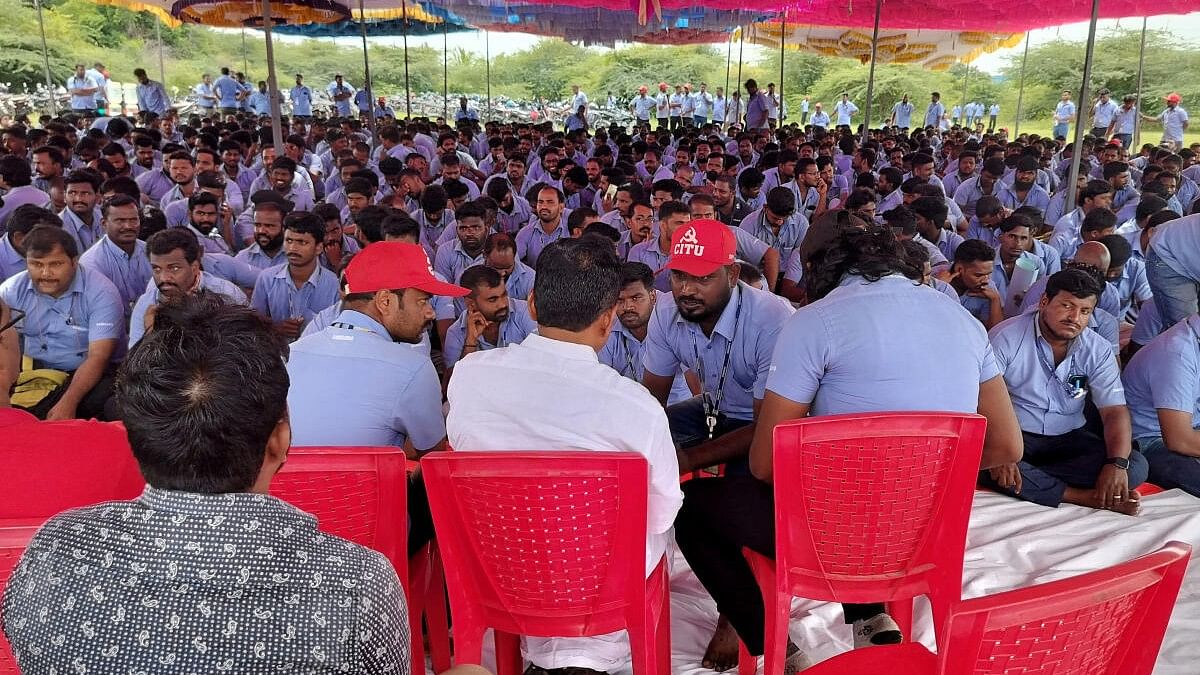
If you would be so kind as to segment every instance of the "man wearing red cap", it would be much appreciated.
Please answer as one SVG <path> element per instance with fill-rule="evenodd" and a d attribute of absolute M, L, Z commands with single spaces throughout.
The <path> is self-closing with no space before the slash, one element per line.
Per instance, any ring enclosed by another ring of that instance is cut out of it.
<path fill-rule="evenodd" d="M 638 88 L 638 94 L 631 103 L 631 109 L 636 119 L 637 125 L 648 125 L 650 120 L 650 113 L 656 106 L 656 100 L 648 96 L 648 87 L 643 85 Z"/>
<path fill-rule="evenodd" d="M 1141 115 L 1146 121 L 1159 122 L 1163 127 L 1162 143 L 1169 143 L 1174 150 L 1178 150 L 1183 147 L 1183 135 L 1189 126 L 1189 118 L 1187 112 L 1180 106 L 1181 96 L 1177 93 L 1172 92 L 1164 98 L 1167 107 L 1157 116 Z"/>
<path fill-rule="evenodd" d="M 395 445 L 422 452 L 439 448 L 446 435 L 440 408 L 440 384 L 426 352 L 415 348 L 435 319 L 431 296 L 464 297 L 468 290 L 436 279 L 421 246 L 397 242 L 381 242 L 369 245 L 352 259 L 345 271 L 346 292 L 341 302 L 342 311 L 329 327 L 293 343 L 288 365 L 291 381 L 289 401 L 293 425 L 293 442 L 298 445 Z M 339 409 L 339 424 L 327 424 L 327 411 Z"/>
<path fill-rule="evenodd" d="M 668 129 L 670 113 L 670 96 L 668 93 L 668 85 L 664 82 L 660 82 L 658 86 L 659 92 L 655 98 L 657 117 L 657 129 L 664 130 Z"/>

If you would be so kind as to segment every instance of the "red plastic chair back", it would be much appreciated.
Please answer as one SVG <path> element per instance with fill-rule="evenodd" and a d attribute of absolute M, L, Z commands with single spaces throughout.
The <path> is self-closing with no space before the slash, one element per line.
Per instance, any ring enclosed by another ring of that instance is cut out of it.
<path fill-rule="evenodd" d="M 1161 549 L 1125 563 L 1070 578 L 962 602 L 951 610 L 941 642 L 940 674 L 944 675 L 1033 673 L 1051 675 L 1148 675 L 1152 670 L 1190 558 L 1191 546 L 1180 542 L 1170 542 Z"/>
<path fill-rule="evenodd" d="M 44 519 L 25 520 L 0 520 L 0 598 L 2 598 L 8 581 L 28 544 L 41 525 Z M 0 674 L 6 675 L 19 673 L 9 645 L 2 634 L 0 634 Z"/>
<path fill-rule="evenodd" d="M 64 510 L 107 501 L 135 499 L 142 493 L 145 483 L 130 448 L 124 427 L 120 424 L 78 420 L 55 422 L 34 421 L 8 423 L 0 431 L 0 475 L 4 476 L 4 499 L 0 501 L 0 519 L 46 519 Z"/>
<path fill-rule="evenodd" d="M 967 527 L 986 426 L 985 418 L 973 414 L 902 412 L 815 417 L 781 424 L 774 431 L 774 488 L 776 503 L 777 589 L 804 598 L 856 603 L 896 600 L 927 594 L 936 605 L 959 599 Z"/>
<path fill-rule="evenodd" d="M 407 478 L 404 452 L 397 447 L 294 447 L 289 451 L 287 461 L 271 482 L 270 494 L 317 517 L 320 530 L 382 553 L 391 561 L 400 579 L 407 587 L 408 575 L 407 539 Z"/>
<path fill-rule="evenodd" d="M 573 637 L 604 634 L 625 627 L 625 614 L 631 606 L 640 610 L 646 599 L 645 559 L 647 511 L 648 467 L 645 457 L 631 452 L 471 452 L 458 451 L 423 457 L 422 465 L 440 549 L 445 561 L 446 577 L 455 625 L 489 626 L 503 632 L 520 635 Z"/>

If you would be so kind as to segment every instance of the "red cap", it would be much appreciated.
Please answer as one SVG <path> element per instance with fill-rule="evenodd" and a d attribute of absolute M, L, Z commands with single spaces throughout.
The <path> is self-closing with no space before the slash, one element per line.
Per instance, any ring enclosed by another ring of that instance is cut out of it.
<path fill-rule="evenodd" d="M 353 257 L 345 272 L 347 293 L 371 293 L 381 290 L 397 290 L 413 288 L 435 295 L 458 297 L 467 295 L 470 291 L 459 286 L 443 282 L 437 279 L 424 249 L 419 245 L 400 242 L 378 242 L 369 245 Z"/>
<path fill-rule="evenodd" d="M 679 227 L 672 238 L 671 254 L 665 269 L 678 270 L 694 276 L 702 277 L 711 274 L 721 267 L 735 263 L 736 254 L 736 240 L 728 226 L 716 220 L 702 219 L 692 221 Z"/>
<path fill-rule="evenodd" d="M 1181 102 L 1181 97 L 1179 93 L 1172 92 L 1165 97 L 1165 100 L 1170 103 L 1175 103 L 1177 104 Z"/>

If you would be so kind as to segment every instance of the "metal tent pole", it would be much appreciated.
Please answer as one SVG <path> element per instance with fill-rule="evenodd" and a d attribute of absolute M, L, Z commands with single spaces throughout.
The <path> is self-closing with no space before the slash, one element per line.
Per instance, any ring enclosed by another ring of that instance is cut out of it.
<path fill-rule="evenodd" d="M 726 97 L 726 107 L 728 104 L 728 98 L 731 92 L 729 87 L 731 70 L 732 45 L 735 36 L 733 32 L 730 33 L 727 44 L 727 63 L 724 92 Z"/>
<path fill-rule="evenodd" d="M 39 27 L 41 38 L 46 84 L 48 91 L 50 106 L 50 113 L 52 116 L 57 115 L 57 101 L 50 66 L 48 55 L 48 49 L 44 26 L 43 8 L 40 0 L 34 0 L 37 11 Z"/>
<path fill-rule="evenodd" d="M 408 31 L 409 27 L 407 12 L 407 0 L 401 0 L 402 4 L 402 13 L 403 21 L 402 25 L 403 35 L 404 76 L 406 99 L 406 117 L 411 119 L 411 93 L 409 75 Z"/>
<path fill-rule="evenodd" d="M 1026 32 L 1025 44 L 1020 73 L 1018 96 L 1016 108 L 1016 116 L 1014 124 L 1013 138 L 1015 139 L 1019 132 L 1023 109 L 1023 96 L 1025 80 L 1026 66 L 1029 48 L 1030 38 L 1030 33 Z"/>
<path fill-rule="evenodd" d="M 443 82 L 444 104 L 444 112 L 443 116 L 447 124 L 449 123 L 448 104 L 448 27 L 447 22 L 443 19 Z"/>
<path fill-rule="evenodd" d="M 487 118 L 491 120 L 492 110 L 491 81 L 490 56 L 490 34 L 486 29 L 484 30 L 485 42 L 485 58 L 486 72 Z"/>
<path fill-rule="evenodd" d="M 163 44 L 161 34 L 161 20 L 156 20 L 155 24 L 156 32 L 156 36 L 160 76 L 159 82 L 165 87 L 165 71 L 163 51 Z"/>
<path fill-rule="evenodd" d="M 740 28 L 739 41 L 739 58 L 737 74 L 737 78 L 735 84 L 735 88 L 740 91 L 742 87 L 742 72 L 745 32 L 744 28 Z M 739 95 L 738 113 L 735 122 L 740 124 L 744 115 L 745 109 L 745 105 Z"/>
<path fill-rule="evenodd" d="M 272 27 L 271 0 L 263 0 L 263 22 L 266 43 L 267 77 L 269 92 L 272 139 L 277 158 L 284 156 L 281 122 L 280 100 L 276 77 L 272 33 Z"/>
<path fill-rule="evenodd" d="M 1092 6 L 1088 37 L 1085 55 L 1083 75 L 1079 97 L 1080 105 L 1089 99 L 1089 83 L 1092 70 L 1099 5 L 1099 0 L 1092 0 Z M 1073 207 L 1076 186 L 1079 175 L 1082 156 L 1081 147 L 1082 134 L 1081 115 L 1077 114 L 1073 138 L 1071 168 L 1067 185 L 1067 197 L 1071 199 Z"/>
<path fill-rule="evenodd" d="M 780 50 L 780 72 L 778 92 L 779 100 L 779 108 L 777 112 L 779 121 L 779 126 L 782 127 L 784 122 L 784 84 L 785 62 L 785 45 L 787 33 L 787 12 L 785 8 L 782 14 L 781 19 Z"/>
<path fill-rule="evenodd" d="M 881 11 L 883 0 L 876 0 L 875 12 L 871 48 L 870 67 L 869 72 L 863 131 L 862 137 L 864 141 L 868 138 L 870 128 L 873 99 L 874 78 L 875 74 Z"/>
<path fill-rule="evenodd" d="M 243 61 L 243 72 L 249 72 L 248 64 L 248 60 L 245 29 L 243 27 L 241 30 L 242 51 Z"/>
<path fill-rule="evenodd" d="M 1135 107 L 1135 125 L 1132 146 L 1140 149 L 1142 121 L 1141 117 L 1142 111 L 1142 99 L 1145 52 L 1147 29 L 1147 18 L 1143 16 L 1143 24 L 1141 34 L 1139 53 L 1139 59 L 1137 79 Z M 1132 148 L 1125 149 L 1129 152 L 1131 157 L 1133 153 Z"/>
<path fill-rule="evenodd" d="M 367 92 L 368 112 L 368 126 L 370 133 L 372 147 L 377 142 L 376 127 L 375 103 L 372 88 L 372 81 L 369 63 L 367 35 L 367 27 L 365 19 L 365 10 L 363 0 L 359 0 L 359 7 L 360 13 L 359 20 L 362 40 L 364 67 L 364 86 Z"/>

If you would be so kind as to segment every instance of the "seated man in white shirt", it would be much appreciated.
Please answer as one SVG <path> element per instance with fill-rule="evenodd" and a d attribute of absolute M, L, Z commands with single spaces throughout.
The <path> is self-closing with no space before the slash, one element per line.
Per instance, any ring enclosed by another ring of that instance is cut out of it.
<path fill-rule="evenodd" d="M 638 452 L 648 457 L 649 479 L 646 573 L 654 571 L 668 547 L 667 533 L 682 502 L 677 461 L 665 412 L 644 387 L 598 361 L 597 352 L 604 347 L 615 324 L 615 309 L 621 286 L 621 263 L 608 241 L 589 235 L 576 239 L 565 238 L 548 245 L 539 256 L 534 290 L 529 301 L 530 312 L 538 324 L 538 332 L 508 347 L 468 355 L 458 363 L 448 385 L 448 442 L 457 450 L 523 450 L 532 448 Z M 566 673 L 581 675 L 629 669 L 630 647 L 624 631 L 595 637 L 523 638 L 524 657 L 532 663 L 525 674 Z M 514 414 L 514 401 L 520 401 L 521 414 Z"/>

